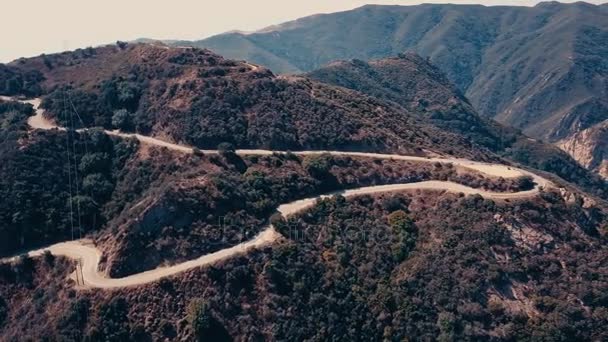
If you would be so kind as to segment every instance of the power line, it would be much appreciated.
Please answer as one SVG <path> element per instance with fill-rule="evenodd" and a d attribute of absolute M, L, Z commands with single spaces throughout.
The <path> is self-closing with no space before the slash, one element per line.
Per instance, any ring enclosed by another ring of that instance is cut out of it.
<path fill-rule="evenodd" d="M 77 135 L 76 128 L 74 122 L 74 116 L 72 110 L 69 110 L 70 116 L 70 122 L 72 134 L 72 148 L 73 152 L 72 157 L 74 160 L 74 173 L 76 196 L 77 218 L 77 225 L 79 236 L 79 238 L 82 238 L 81 212 L 80 200 L 81 202 L 79 187 L 78 168 L 78 164 L 76 152 L 76 133 Z M 69 94 L 67 92 L 68 96 L 69 98 Z"/>
<path fill-rule="evenodd" d="M 67 98 L 69 102 L 71 108 L 71 112 L 70 110 L 72 121 L 72 125 L 74 126 L 74 130 L 76 130 L 73 120 L 73 114 L 75 114 L 83 128 L 81 131 L 83 135 L 79 134 L 79 136 L 83 142 L 84 150 L 84 155 L 88 155 L 88 150 L 89 152 L 87 138 L 88 129 L 87 129 L 84 121 L 80 115 L 79 115 L 78 111 L 71 98 L 70 92 L 67 92 Z M 78 222 L 79 234 L 80 238 L 82 238 L 82 227 L 80 207 L 80 197 L 77 204 L 78 206 L 78 212 L 79 218 Z M 92 193 L 89 190 L 89 195 L 92 199 Z M 79 190 L 77 186 L 77 197 Z"/>
<path fill-rule="evenodd" d="M 71 230 L 71 239 L 74 240 L 74 225 L 73 218 L 72 187 L 72 181 L 71 174 L 72 172 L 71 167 L 70 144 L 69 140 L 70 136 L 70 131 L 69 122 L 67 116 L 67 106 L 65 90 L 62 93 L 62 98 L 64 113 L 63 117 L 65 121 L 68 125 L 66 131 L 66 147 L 68 166 L 68 173 L 69 195 L 68 199 L 69 205 L 70 216 L 69 218 Z"/>

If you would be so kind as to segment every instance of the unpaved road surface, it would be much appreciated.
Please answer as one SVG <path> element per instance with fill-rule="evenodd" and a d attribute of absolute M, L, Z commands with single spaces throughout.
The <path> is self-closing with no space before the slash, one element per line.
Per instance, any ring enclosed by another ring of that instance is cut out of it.
<path fill-rule="evenodd" d="M 292 153 L 299 155 L 312 155 L 326 153 L 337 155 L 426 162 L 451 163 L 455 165 L 475 170 L 493 177 L 511 178 L 527 175 L 533 178 L 536 185 L 533 189 L 514 193 L 502 193 L 486 191 L 451 182 L 441 181 L 428 181 L 413 183 L 373 186 L 334 192 L 329 194 L 303 199 L 281 205 L 276 210 L 285 218 L 312 207 L 317 200 L 339 194 L 347 198 L 360 195 L 411 190 L 437 190 L 468 194 L 478 194 L 486 198 L 499 199 L 517 199 L 535 196 L 541 187 L 551 186 L 551 182 L 530 172 L 506 165 L 484 163 L 454 158 L 429 158 L 410 156 L 357 152 L 329 151 L 301 151 Z M 252 240 L 172 266 L 158 268 L 122 278 L 108 278 L 98 270 L 102 253 L 91 244 L 84 241 L 64 242 L 26 253 L 31 256 L 38 256 L 48 250 L 55 255 L 67 257 L 81 261 L 85 287 L 111 289 L 145 284 L 198 267 L 211 264 L 246 252 L 254 248 L 258 248 L 271 244 L 279 239 L 281 235 L 270 225 Z M 192 147 L 184 146 L 137 134 L 130 134 L 117 131 L 105 131 L 110 135 L 135 138 L 146 144 L 164 147 L 186 153 L 193 153 Z M 40 101 L 36 99 L 28 101 L 36 108 L 36 116 L 27 121 L 33 129 L 61 129 L 42 117 L 42 111 L 39 107 Z M 258 150 L 237 150 L 236 153 L 242 155 L 269 155 L 278 151 Z M 203 150 L 204 153 L 219 153 L 215 150 Z M 2 260 L 11 262 L 15 257 Z"/>

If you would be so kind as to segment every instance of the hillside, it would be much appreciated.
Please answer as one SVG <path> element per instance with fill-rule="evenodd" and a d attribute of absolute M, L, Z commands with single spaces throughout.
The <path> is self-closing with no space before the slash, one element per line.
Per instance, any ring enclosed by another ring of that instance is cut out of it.
<path fill-rule="evenodd" d="M 531 137 L 555 142 L 608 118 L 607 86 L 608 78 L 608 11 L 606 6 L 598 6 L 580 2 L 569 4 L 550 2 L 531 7 L 463 5 L 366 6 L 350 11 L 306 17 L 251 34 L 227 33 L 199 41 L 178 43 L 210 48 L 230 58 L 246 59 L 266 66 L 280 73 L 308 72 L 335 60 L 355 58 L 367 60 L 393 56 L 405 51 L 414 51 L 430 60 L 446 73 L 448 77 L 470 99 L 472 104 L 481 114 L 522 130 Z"/>
<path fill-rule="evenodd" d="M 577 161 L 582 165 L 596 172 L 606 179 L 608 179 L 608 151 L 606 150 L 608 139 L 608 120 L 590 127 L 558 142 L 558 146 L 571 155 L 576 157 Z"/>
<path fill-rule="evenodd" d="M 130 44 L 81 50 L 16 61 L 9 66 L 24 73 L 39 72 L 43 79 L 38 85 L 45 96 L 43 106 L 62 123 L 63 100 L 69 96 L 80 116 L 81 124 L 133 131 L 203 148 L 214 148 L 222 142 L 228 142 L 239 148 L 302 149 L 334 149 L 398 151 L 408 154 L 453 154 L 483 159 L 490 157 L 484 150 L 472 145 L 460 136 L 421 122 L 413 113 L 369 97 L 362 97 L 351 91 L 299 77 L 277 77 L 269 70 L 244 62 L 225 59 L 207 50 L 175 48 L 148 44 Z M 70 85 L 70 95 L 62 91 L 64 85 Z"/>
<path fill-rule="evenodd" d="M 421 119 L 441 128 L 467 137 L 477 144 L 484 146 L 494 151 L 499 151 L 511 145 L 519 134 L 516 130 L 504 127 L 490 119 L 483 118 L 477 113 L 468 100 L 447 78 L 445 74 L 427 60 L 413 53 L 407 53 L 396 56 L 367 62 L 361 60 L 337 61 L 305 74 L 314 80 L 355 90 L 376 98 L 395 103 L 407 110 L 418 114 Z"/>
<path fill-rule="evenodd" d="M 149 285 L 111 291 L 75 291 L 69 283 L 52 281 L 65 278 L 71 265 L 51 258 L 28 260 L 0 272 L 0 340 L 52 338 L 59 340 L 198 340 L 211 336 L 214 341 L 245 340 L 359 339 L 474 340 L 605 340 L 607 292 L 605 239 L 597 235 L 600 212 L 584 208 L 551 192 L 533 200 L 507 203 L 435 192 L 363 196 L 352 200 L 337 198 L 324 200 L 306 213 L 279 227 L 287 239 L 280 244 L 208 267 L 198 269 Z"/>
<path fill-rule="evenodd" d="M 383 82 L 397 82 L 403 101 L 395 100 L 395 93 L 378 98 L 378 92 L 369 92 L 367 97 L 358 92 L 300 76 L 275 76 L 270 70 L 245 62 L 226 59 L 207 50 L 184 48 L 169 48 L 160 44 L 120 44 L 19 60 L 7 65 L 16 75 L 37 74 L 39 81 L 23 89 L 34 87 L 44 96 L 43 106 L 64 126 L 64 101 L 69 100 L 80 115 L 75 124 L 131 131 L 201 148 L 216 148 L 220 143 L 227 142 L 239 148 L 263 148 L 287 150 L 324 149 L 394 152 L 417 155 L 449 155 L 486 160 L 497 158 L 496 154 L 506 154 L 515 161 L 556 174 L 596 194 L 608 192 L 605 184 L 565 155 L 544 144 L 531 141 L 511 130 L 503 128 L 491 121 L 480 119 L 467 101 L 436 68 L 419 58 L 402 58 L 402 63 L 388 63 Z M 348 86 L 365 93 L 370 87 Z M 355 77 L 351 83 L 363 82 L 361 78 Z M 71 90 L 66 93 L 62 87 L 68 84 Z M 397 76 L 405 71 L 408 77 Z M 407 77 L 417 80 L 413 84 Z"/>
<path fill-rule="evenodd" d="M 359 91 L 367 95 L 396 104 L 407 110 L 417 114 L 420 119 L 429 124 L 468 138 L 476 145 L 482 146 L 501 156 L 534 168 L 553 173 L 590 191 L 596 187 L 605 188 L 605 182 L 582 167 L 574 160 L 554 146 L 533 140 L 524 135 L 518 130 L 506 127 L 490 119 L 480 116 L 469 102 L 441 71 L 427 60 L 411 53 L 365 62 L 360 60 L 338 61 L 306 74 L 310 78 L 323 82 Z M 593 141 L 585 141 L 585 146 L 604 146 Z M 602 153 L 596 153 L 595 161 L 602 158 Z M 583 166 L 593 169 L 590 164 L 582 162 Z M 585 155 L 577 152 L 570 155 Z"/>
<path fill-rule="evenodd" d="M 71 239 L 71 227 L 100 253 L 95 255 L 101 276 L 119 278 L 170 265 L 180 265 L 250 240 L 270 223 L 281 236 L 271 244 L 255 250 L 245 250 L 165 278 L 111 290 L 93 289 L 77 284 L 77 262 L 47 253 L 35 258 L 24 255 L 0 265 L 0 341 L 31 340 L 90 341 L 371 340 L 582 340 L 606 339 L 608 209 L 608 187 L 558 150 L 479 117 L 465 98 L 440 71 L 422 58 L 410 54 L 377 62 L 341 62 L 321 72 L 324 82 L 312 79 L 317 76 L 282 77 L 250 63 L 225 59 L 207 50 L 123 43 L 17 61 L 6 66 L 12 95 L 41 95 L 46 117 L 69 129 L 33 129 L 26 121 L 33 113 L 31 106 L 0 98 L 0 257 Z M 234 147 L 394 152 L 422 157 L 405 160 L 398 155 L 376 156 L 318 153 L 262 153 L 247 156 Z M 406 191 L 382 192 L 346 198 L 344 190 L 383 184 L 414 185 Z M 553 171 L 574 184 L 547 173 L 532 171 L 550 180 L 537 187 L 508 160 L 520 161 L 534 168 Z M 288 218 L 277 214 L 277 206 L 324 194 L 328 196 Z M 75 131 L 82 126 L 137 132 L 157 138 L 156 142 L 98 128 Z M 476 172 L 454 156 L 508 165 L 484 164 Z M 452 189 L 445 183 L 498 192 L 498 196 Z M 219 150 L 206 151 L 193 147 L 168 148 L 166 141 L 176 142 Z M 429 179 L 443 185 L 430 190 L 415 186 Z M 484 168 L 503 170 L 499 174 L 483 173 Z M 352 84 L 329 84 L 331 79 Z"/>

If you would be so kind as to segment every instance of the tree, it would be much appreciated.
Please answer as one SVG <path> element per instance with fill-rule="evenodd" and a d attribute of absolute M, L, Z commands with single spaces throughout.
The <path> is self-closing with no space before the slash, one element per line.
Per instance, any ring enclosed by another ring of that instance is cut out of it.
<path fill-rule="evenodd" d="M 71 341 L 78 341 L 83 339 L 83 330 L 89 320 L 91 304 L 89 299 L 84 296 L 71 304 L 70 308 L 61 314 L 57 323 L 57 327 L 58 333 L 61 338 L 58 340 Z"/>
<path fill-rule="evenodd" d="M 397 240 L 391 246 L 393 256 L 396 261 L 400 262 L 406 259 L 414 245 L 415 245 L 416 237 L 415 227 L 412 219 L 402 210 L 397 210 L 388 215 L 389 224 L 397 236 Z"/>
<path fill-rule="evenodd" d="M 204 154 L 202 150 L 196 147 L 193 147 L 192 150 L 193 155 L 196 156 L 203 156 Z"/>
<path fill-rule="evenodd" d="M 55 257 L 50 251 L 46 250 L 43 254 L 43 259 L 46 265 L 51 266 L 53 266 L 55 261 Z"/>
<path fill-rule="evenodd" d="M 90 194 L 97 200 L 101 199 L 105 200 L 110 198 L 113 189 L 113 185 L 103 174 L 99 173 L 94 173 L 86 176 L 83 180 L 83 190 L 86 194 Z"/>
<path fill-rule="evenodd" d="M 115 297 L 100 307 L 98 318 L 97 327 L 99 327 L 99 334 L 103 337 L 102 340 L 109 341 L 129 341 L 130 333 L 130 329 L 128 317 L 128 310 L 129 306 L 125 299 L 121 297 Z"/>
<path fill-rule="evenodd" d="M 110 156 L 106 153 L 88 153 L 83 156 L 80 161 L 79 167 L 80 171 L 87 174 L 98 173 L 108 173 L 111 166 L 111 160 Z"/>
<path fill-rule="evenodd" d="M 189 305 L 187 313 L 187 318 L 193 332 L 196 341 L 230 341 L 231 339 L 224 327 L 213 317 L 207 303 L 200 299 L 195 299 Z"/>
<path fill-rule="evenodd" d="M 123 131 L 128 131 L 132 130 L 133 126 L 133 119 L 131 113 L 125 109 L 120 109 L 115 111 L 112 117 L 112 126 L 119 129 Z"/>
<path fill-rule="evenodd" d="M 438 337 L 439 341 L 454 341 L 454 331 L 456 327 L 456 318 L 454 314 L 450 312 L 440 312 L 438 316 L 437 322 L 437 326 L 439 329 L 440 333 Z"/>
<path fill-rule="evenodd" d="M 318 179 L 320 179 L 327 176 L 331 167 L 331 155 L 327 154 L 318 155 L 306 156 L 303 161 L 303 165 L 309 174 Z"/>
<path fill-rule="evenodd" d="M 117 83 L 117 98 L 120 105 L 127 109 L 132 111 L 136 111 L 138 106 L 141 95 L 141 90 L 138 84 L 133 82 L 125 81 Z"/>
<path fill-rule="evenodd" d="M 200 341 L 204 340 L 204 336 L 210 327 L 211 316 L 207 307 L 207 303 L 202 300 L 198 299 L 190 303 L 188 310 L 188 320 L 194 334 L 196 338 Z"/>
<path fill-rule="evenodd" d="M 19 94 L 22 88 L 22 85 L 18 78 L 12 78 L 7 80 L 6 81 L 5 88 L 5 92 L 9 95 L 14 95 Z"/>
<path fill-rule="evenodd" d="M 399 233 L 404 232 L 413 232 L 414 228 L 413 220 L 402 210 L 397 210 L 388 215 L 388 220 L 389 224 L 395 231 Z"/>
<path fill-rule="evenodd" d="M 517 179 L 517 186 L 518 190 L 529 190 L 533 188 L 535 184 L 533 179 L 531 176 L 525 175 L 527 176 L 522 176 Z"/>

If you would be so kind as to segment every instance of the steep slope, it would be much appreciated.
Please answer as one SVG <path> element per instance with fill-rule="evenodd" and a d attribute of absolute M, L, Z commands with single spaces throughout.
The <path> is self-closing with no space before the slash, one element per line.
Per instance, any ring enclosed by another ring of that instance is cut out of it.
<path fill-rule="evenodd" d="M 120 182 L 129 171 L 129 163 L 133 158 L 138 145 L 136 141 L 126 140 L 114 141 L 104 134 L 97 131 L 82 135 L 69 135 L 62 132 L 47 131 L 30 134 L 27 129 L 26 120 L 31 113 L 31 106 L 13 102 L 0 102 L 0 158 L 2 162 L 0 166 L 0 256 L 6 256 L 32 247 L 73 238 L 99 230 L 133 198 L 139 195 L 138 187 L 147 182 L 143 179 L 130 182 Z M 73 147 L 74 154 L 66 153 L 66 143 Z"/>
<path fill-rule="evenodd" d="M 605 178 L 608 178 L 608 120 L 574 134 L 558 142 L 558 146 L 571 155 L 575 157 L 580 164 L 596 172 Z"/>
<path fill-rule="evenodd" d="M 559 189 L 547 188 L 530 198 L 470 195 L 418 189 L 402 193 L 345 198 L 339 195 L 325 200 L 286 221 L 276 217 L 271 220 L 282 236 L 280 243 L 137 287 L 107 291 L 83 291 L 73 282 L 75 264 L 48 254 L 36 259 L 20 257 L 12 264 L 0 264 L 0 341 L 33 340 L 149 341 L 154 340 L 403 340 L 407 337 L 417 340 L 605 340 L 607 319 L 606 244 L 608 213 L 603 202 L 556 179 Z M 117 277 L 207 254 L 251 238 L 266 225 L 277 205 L 317 194 L 365 185 L 405 183 L 433 179 L 449 181 L 506 192 L 530 183 L 463 173 L 457 162 L 443 163 L 418 157 L 417 161 L 318 153 L 299 156 L 292 153 L 240 156 L 224 145 L 219 155 L 182 146 L 178 151 L 105 134 L 101 131 L 31 130 L 25 124 L 31 109 L 18 103 L 0 103 L 0 137 L 8 140 L 0 147 L 0 228 L 2 253 L 9 253 L 19 246 L 19 233 L 31 229 L 29 244 L 69 239 L 68 204 L 75 200 L 100 213 L 104 221 L 87 234 L 104 253 L 101 271 Z M 460 133 L 460 123 L 450 133 L 439 126 L 457 116 L 456 122 L 478 122 L 464 98 L 425 62 L 411 55 L 408 64 L 423 69 L 411 75 L 419 86 L 397 78 L 391 79 L 405 91 L 386 92 L 384 100 L 363 94 L 370 88 L 385 93 L 374 77 L 359 92 L 302 77 L 280 78 L 250 63 L 226 60 L 205 50 L 171 49 L 159 45 L 119 45 L 24 60 L 10 65 L 11 77 L 39 71 L 34 87 L 13 87 L 18 94 L 34 89 L 42 93 L 53 120 L 74 129 L 72 122 L 151 134 L 158 138 L 189 143 L 204 147 L 226 139 L 240 146 L 303 147 L 392 150 L 423 154 L 440 153 L 503 161 L 482 142 Z M 606 195 L 605 183 L 597 183 L 542 143 L 517 138 L 503 152 L 520 156 L 539 168 L 565 171 L 580 184 Z M 97 196 L 85 202 L 69 190 L 63 151 L 76 143 L 78 175 L 74 180 Z M 78 117 L 65 116 L 64 106 L 78 108 Z M 389 70 L 399 70 L 401 60 L 388 62 Z M 418 105 L 428 106 L 441 114 L 441 120 Z M 449 111 L 453 103 L 459 106 L 457 114 Z"/>
<path fill-rule="evenodd" d="M 44 79 L 38 85 L 46 95 L 42 105 L 66 127 L 65 118 L 60 117 L 67 100 L 72 101 L 80 116 L 79 124 L 134 131 L 203 148 L 214 148 L 222 142 L 229 142 L 240 148 L 301 149 L 334 149 L 398 151 L 408 154 L 450 154 L 480 158 L 490 158 L 489 154 L 458 135 L 443 131 L 418 119 L 416 115 L 402 108 L 341 88 L 317 82 L 301 77 L 276 77 L 269 70 L 244 62 L 227 60 L 206 50 L 186 48 L 169 48 L 165 46 L 146 44 L 133 44 L 82 50 L 17 61 L 9 66 L 25 73 L 36 71 L 42 74 Z M 67 94 L 62 87 L 69 84 L 72 90 Z"/>
<path fill-rule="evenodd" d="M 481 117 L 462 94 L 440 71 L 426 60 L 414 54 L 408 53 L 393 57 L 366 62 L 359 60 L 335 62 L 307 74 L 311 78 L 331 84 L 353 89 L 374 97 L 397 104 L 418 115 L 421 120 L 445 130 L 467 137 L 476 145 L 482 146 L 500 155 L 529 166 L 556 174 L 569 181 L 580 185 L 589 191 L 596 187 L 606 188 L 605 182 L 583 168 L 574 160 L 554 146 L 530 139 L 517 130 L 503 126 L 490 119 Z"/>
<path fill-rule="evenodd" d="M 529 7 L 462 5 L 366 6 L 351 11 L 307 17 L 252 34 L 229 33 L 190 43 L 195 46 L 212 47 L 220 53 L 233 58 L 245 58 L 269 67 L 279 72 L 310 71 L 334 60 L 355 58 L 365 60 L 391 56 L 410 49 L 428 58 L 445 72 L 450 80 L 462 90 L 482 115 L 496 118 L 500 122 L 522 129 L 528 135 L 554 142 L 608 118 L 607 86 L 608 78 L 608 12 L 605 6 L 597 6 L 581 2 L 570 4 L 551 2 Z M 233 49 L 235 40 L 239 42 L 238 49 Z"/>
<path fill-rule="evenodd" d="M 445 74 L 427 60 L 413 53 L 404 53 L 395 57 L 373 60 L 367 62 L 360 60 L 338 61 L 308 73 L 308 77 L 322 82 L 356 90 L 371 96 L 398 104 L 407 110 L 417 113 L 420 118 L 443 129 L 468 137 L 473 141 L 494 151 L 499 151 L 512 144 L 519 134 L 516 130 L 504 127 L 490 119 L 480 117 L 466 98 L 447 78 Z"/>
<path fill-rule="evenodd" d="M 195 340 L 212 336 L 214 341 L 245 340 L 405 340 L 483 340 L 502 341 L 525 340 L 602 341 L 608 338 L 606 308 L 608 301 L 606 230 L 599 224 L 607 212 L 583 207 L 552 192 L 531 201 L 496 202 L 476 196 L 460 197 L 455 194 L 436 192 L 413 192 L 346 199 L 339 197 L 324 200 L 306 212 L 278 226 L 285 239 L 281 244 L 144 286 L 110 291 L 76 291 L 64 280 L 72 268 L 60 259 L 25 260 L 0 272 L 0 341 L 53 339 L 58 340 Z"/>

